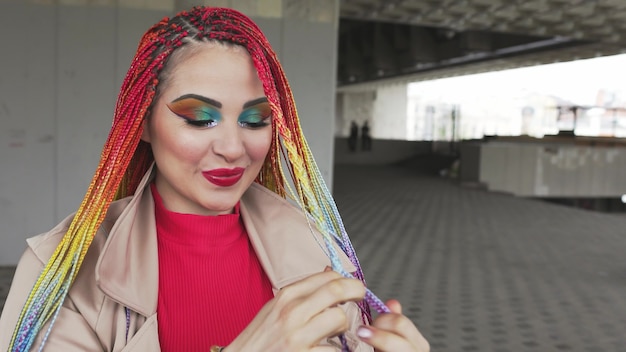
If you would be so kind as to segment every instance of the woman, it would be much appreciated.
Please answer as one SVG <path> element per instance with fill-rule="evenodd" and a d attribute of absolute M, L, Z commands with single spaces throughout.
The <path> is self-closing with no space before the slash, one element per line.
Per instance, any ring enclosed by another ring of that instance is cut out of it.
<path fill-rule="evenodd" d="M 63 351 L 105 350 L 110 351 L 311 351 L 334 350 L 427 351 L 429 346 L 412 323 L 402 314 L 398 301 L 389 301 L 387 309 L 364 286 L 358 262 L 301 132 L 291 92 L 274 52 L 260 30 L 246 16 L 229 9 L 198 7 L 158 23 L 144 35 L 120 92 L 112 128 L 96 173 L 79 211 L 47 233 L 28 240 L 29 246 L 19 263 L 0 323 L 0 350 L 22 351 L 38 348 Z M 284 199 L 290 189 L 281 167 L 281 156 L 285 154 L 295 191 L 290 194 L 301 210 Z M 382 313 L 370 326 L 364 298 Z"/>

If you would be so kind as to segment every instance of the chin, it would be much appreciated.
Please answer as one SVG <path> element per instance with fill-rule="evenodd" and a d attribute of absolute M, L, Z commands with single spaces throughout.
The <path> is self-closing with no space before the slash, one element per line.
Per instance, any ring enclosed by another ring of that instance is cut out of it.
<path fill-rule="evenodd" d="M 204 207 L 208 213 L 219 213 L 223 214 L 228 213 L 232 213 L 233 210 L 237 202 L 233 202 L 233 203 L 206 204 Z"/>

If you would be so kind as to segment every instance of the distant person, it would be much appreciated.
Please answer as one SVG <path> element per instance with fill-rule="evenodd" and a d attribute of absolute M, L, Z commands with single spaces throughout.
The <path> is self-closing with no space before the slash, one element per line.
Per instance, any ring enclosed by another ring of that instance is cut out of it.
<path fill-rule="evenodd" d="M 368 122 L 366 120 L 361 128 L 361 132 L 362 150 L 365 151 L 371 151 L 372 146 L 372 142 L 370 134 L 370 128 Z"/>
<path fill-rule="evenodd" d="M 351 152 L 355 152 L 358 141 L 358 134 L 359 128 L 355 121 L 352 121 L 351 124 L 350 129 L 350 133 L 348 139 L 348 145 L 349 149 Z"/>

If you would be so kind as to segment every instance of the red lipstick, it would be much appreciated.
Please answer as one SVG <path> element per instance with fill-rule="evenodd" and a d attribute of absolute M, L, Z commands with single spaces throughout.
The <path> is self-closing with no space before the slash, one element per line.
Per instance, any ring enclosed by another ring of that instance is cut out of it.
<path fill-rule="evenodd" d="M 234 185 L 240 180 L 243 175 L 245 168 L 233 168 L 231 169 L 221 168 L 202 172 L 203 176 L 210 182 L 218 186 L 224 187 L 228 187 Z"/>

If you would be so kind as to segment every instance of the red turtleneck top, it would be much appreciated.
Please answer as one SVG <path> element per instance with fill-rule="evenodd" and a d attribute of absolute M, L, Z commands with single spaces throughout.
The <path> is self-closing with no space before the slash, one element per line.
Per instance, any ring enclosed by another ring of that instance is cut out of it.
<path fill-rule="evenodd" d="M 156 188 L 152 183 L 151 189 L 154 200 L 158 242 L 159 284 L 157 318 L 161 351 L 207 351 L 211 345 L 227 346 L 250 322 L 266 302 L 273 298 L 271 283 L 260 264 L 241 219 L 238 203 L 233 214 L 214 216 L 204 216 L 171 212 L 165 208 Z"/>

